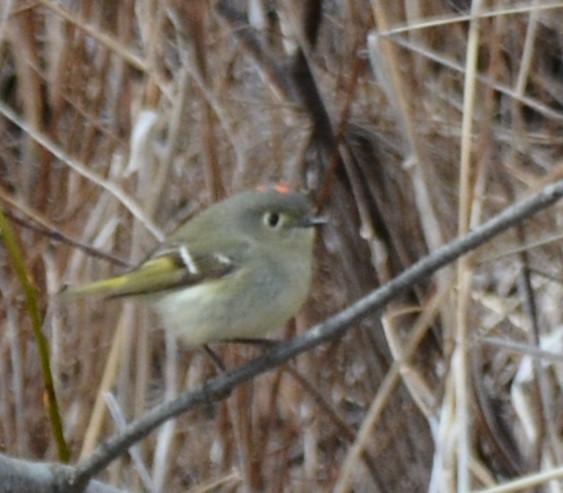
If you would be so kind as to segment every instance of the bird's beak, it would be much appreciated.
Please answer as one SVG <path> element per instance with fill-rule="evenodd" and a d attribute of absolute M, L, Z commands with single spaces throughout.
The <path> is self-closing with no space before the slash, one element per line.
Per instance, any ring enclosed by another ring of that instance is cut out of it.
<path fill-rule="evenodd" d="M 326 218 L 322 217 L 315 216 L 311 216 L 303 219 L 301 226 L 306 228 L 311 227 L 315 227 L 324 225 L 328 222 Z"/>

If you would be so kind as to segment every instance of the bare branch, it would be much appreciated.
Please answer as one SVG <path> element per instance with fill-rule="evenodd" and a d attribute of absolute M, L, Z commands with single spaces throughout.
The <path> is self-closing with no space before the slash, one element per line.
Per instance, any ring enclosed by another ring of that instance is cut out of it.
<path fill-rule="evenodd" d="M 57 491 L 57 487 L 61 476 L 65 477 L 73 470 L 72 466 L 50 463 L 25 461 L 8 457 L 0 454 L 0 493 L 53 493 Z M 84 490 L 84 493 L 127 493 L 126 490 L 116 488 L 97 481 L 91 481 Z"/>

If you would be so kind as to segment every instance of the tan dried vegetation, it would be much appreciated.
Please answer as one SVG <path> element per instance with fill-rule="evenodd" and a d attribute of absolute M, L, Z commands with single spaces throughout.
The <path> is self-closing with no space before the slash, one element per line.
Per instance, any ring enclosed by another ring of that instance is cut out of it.
<path fill-rule="evenodd" d="M 56 295 L 63 285 L 96 279 L 119 271 L 143 258 L 161 237 L 192 213 L 228 194 L 262 183 L 282 182 L 311 191 L 330 221 L 318 243 L 318 275 L 311 300 L 292 326 L 275 334 L 288 338 L 360 297 L 439 246 L 563 175 L 563 3 L 533 1 L 310 1 L 190 1 L 0 1 L 0 203 L 15 231 L 27 270 L 38 292 L 58 400 L 72 461 L 88 455 L 98 444 L 151 407 L 212 377 L 217 371 L 201 351 L 175 346 L 149 311 L 138 303 L 81 301 L 59 306 Z M 283 367 L 238 388 L 227 400 L 191 412 L 159 428 L 98 477 L 133 491 L 371 491 L 392 492 L 480 490 L 511 481 L 545 484 L 563 463 L 562 328 L 561 206 L 556 205 L 479 248 L 349 330 L 345 337 L 302 355 L 291 364 L 308 383 Z M 0 449 L 11 456 L 56 461 L 56 448 L 44 404 L 44 383 L 26 301 L 11 261 L 0 242 Z M 230 368 L 261 352 L 257 348 L 217 345 Z M 502 491 L 519 491 L 523 486 L 508 483 Z M 552 488 L 561 488 L 562 480 L 551 479 Z"/>

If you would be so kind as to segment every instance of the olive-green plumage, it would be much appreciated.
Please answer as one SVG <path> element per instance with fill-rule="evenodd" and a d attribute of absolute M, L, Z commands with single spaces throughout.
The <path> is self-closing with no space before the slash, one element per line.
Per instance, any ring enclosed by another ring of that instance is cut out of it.
<path fill-rule="evenodd" d="M 108 297 L 141 296 L 151 302 L 167 327 L 175 331 L 183 342 L 192 345 L 236 338 L 260 337 L 286 323 L 300 308 L 308 296 L 312 275 L 314 227 L 325 222 L 314 216 L 311 204 L 303 195 L 280 188 L 245 191 L 215 204 L 190 220 L 169 237 L 147 260 L 128 273 L 69 289 L 69 295 L 101 294 Z"/>

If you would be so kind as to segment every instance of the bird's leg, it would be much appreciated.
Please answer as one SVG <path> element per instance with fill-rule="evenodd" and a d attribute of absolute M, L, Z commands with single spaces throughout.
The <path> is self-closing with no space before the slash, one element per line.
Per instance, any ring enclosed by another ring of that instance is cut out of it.
<path fill-rule="evenodd" d="M 218 369 L 220 373 L 226 373 L 226 367 L 223 361 L 216 352 L 213 351 L 208 344 L 204 344 L 203 347 L 204 350 L 211 359 L 215 365 Z"/>
<path fill-rule="evenodd" d="M 275 345 L 280 341 L 276 340 L 261 338 L 233 338 L 235 339 L 230 339 L 220 342 L 229 343 L 234 343 L 252 345 L 264 347 L 269 348 Z M 223 361 L 217 353 L 211 349 L 211 348 L 208 344 L 204 344 L 203 347 L 204 350 L 211 359 L 215 365 L 221 373 L 226 373 L 226 367 Z"/>
<path fill-rule="evenodd" d="M 265 347 L 270 347 L 275 345 L 281 341 L 271 339 L 261 338 L 233 338 L 224 342 L 229 342 L 241 344 L 253 345 Z"/>

